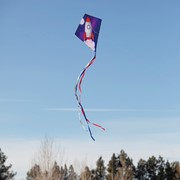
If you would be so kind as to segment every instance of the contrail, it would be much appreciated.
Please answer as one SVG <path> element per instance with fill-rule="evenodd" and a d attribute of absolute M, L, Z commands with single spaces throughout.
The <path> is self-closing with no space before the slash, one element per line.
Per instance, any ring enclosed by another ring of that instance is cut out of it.
<path fill-rule="evenodd" d="M 85 110 L 89 112 L 180 112 L 180 109 L 125 109 L 121 108 L 123 109 L 117 108 L 86 108 Z M 79 111 L 79 109 L 77 108 L 46 108 L 43 110 L 52 111 L 63 111 L 61 112 L 65 111 L 70 112 L 76 111 Z"/>

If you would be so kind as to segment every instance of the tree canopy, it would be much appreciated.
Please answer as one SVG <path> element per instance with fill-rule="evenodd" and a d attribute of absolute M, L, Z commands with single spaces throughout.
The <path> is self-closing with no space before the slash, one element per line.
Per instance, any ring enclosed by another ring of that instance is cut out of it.
<path fill-rule="evenodd" d="M 12 180 L 16 174 L 17 173 L 14 173 L 11 169 L 12 165 L 11 164 L 7 166 L 5 163 L 6 163 L 7 157 L 1 150 L 1 147 L 0 150 L 0 180 Z"/>
<path fill-rule="evenodd" d="M 86 165 L 80 174 L 76 173 L 72 164 L 68 168 L 66 164 L 60 167 L 55 161 L 54 166 L 48 171 L 42 171 L 39 165 L 35 164 L 30 170 L 27 174 L 27 180 L 45 180 L 48 176 L 48 179 L 57 180 L 135 180 L 180 180 L 180 164 L 178 161 L 172 162 L 166 161 L 160 156 L 158 157 L 152 156 L 145 160 L 141 158 L 138 162 L 136 166 L 133 163 L 133 161 L 127 154 L 124 150 L 121 150 L 119 154 L 113 153 L 111 158 L 106 166 L 101 155 L 96 162 L 96 168 L 91 169 Z"/>

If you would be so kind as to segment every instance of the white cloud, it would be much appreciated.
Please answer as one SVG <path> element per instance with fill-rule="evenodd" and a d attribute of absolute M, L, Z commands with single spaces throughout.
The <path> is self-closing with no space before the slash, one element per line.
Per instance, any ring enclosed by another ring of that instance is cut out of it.
<path fill-rule="evenodd" d="M 80 22 L 80 25 L 83 25 L 85 22 L 84 18 L 82 18 Z"/>

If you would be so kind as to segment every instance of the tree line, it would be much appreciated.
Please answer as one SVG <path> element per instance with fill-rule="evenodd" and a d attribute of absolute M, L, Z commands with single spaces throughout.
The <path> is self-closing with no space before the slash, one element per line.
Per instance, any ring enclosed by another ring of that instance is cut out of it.
<path fill-rule="evenodd" d="M 91 169 L 86 165 L 83 170 L 78 174 L 74 169 L 73 164 L 68 167 L 65 163 L 63 166 L 54 161 L 52 165 L 50 165 L 46 162 L 50 160 L 43 156 L 42 163 L 35 163 L 30 169 L 27 173 L 26 180 L 180 180 L 180 162 L 177 161 L 171 162 L 165 160 L 160 156 L 158 157 L 152 156 L 147 159 L 148 160 L 140 159 L 135 167 L 133 161 L 127 154 L 123 149 L 117 154 L 113 153 L 109 162 L 105 166 L 105 162 L 101 156 L 97 159 L 95 168 Z M 0 148 L 0 180 L 13 180 L 16 175 L 11 169 L 12 165 L 7 166 L 5 163 L 7 158 Z M 43 162 L 49 165 L 47 166 L 43 167 Z"/>
<path fill-rule="evenodd" d="M 171 163 L 168 161 L 166 161 L 160 156 L 157 158 L 154 156 L 149 157 L 148 160 L 139 159 L 136 167 L 133 163 L 133 160 L 126 154 L 124 150 L 121 150 L 119 154 L 114 153 L 106 166 L 101 155 L 96 162 L 96 166 L 94 169 L 90 169 L 87 165 L 84 169 L 79 175 L 74 171 L 73 164 L 68 169 L 66 165 L 60 167 L 55 161 L 53 167 L 50 172 L 42 172 L 40 167 L 36 164 L 28 171 L 27 176 L 27 180 L 84 180 L 180 180 L 180 163 L 177 161 Z"/>

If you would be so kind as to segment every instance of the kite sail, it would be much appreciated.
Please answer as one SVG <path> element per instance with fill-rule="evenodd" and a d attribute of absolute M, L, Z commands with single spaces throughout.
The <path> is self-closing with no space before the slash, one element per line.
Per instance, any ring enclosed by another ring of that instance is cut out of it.
<path fill-rule="evenodd" d="M 91 125 L 90 124 L 102 129 L 102 130 L 106 130 L 103 127 L 97 124 L 91 122 L 87 117 L 84 109 L 81 102 L 81 98 L 82 90 L 81 86 L 83 81 L 83 79 L 88 68 L 93 64 L 96 59 L 96 53 L 98 38 L 99 33 L 102 19 L 100 19 L 87 14 L 85 14 L 80 22 L 80 23 L 75 33 L 76 36 L 82 41 L 93 51 L 94 51 L 94 56 L 90 61 L 84 68 L 81 72 L 77 79 L 77 81 L 75 87 L 75 95 L 79 109 L 83 116 L 87 124 L 87 128 L 92 139 L 95 141 L 94 136 L 93 138 L 92 132 L 89 125 Z M 79 114 L 79 118 L 80 122 L 82 125 L 84 127 L 80 117 L 80 112 Z"/>

